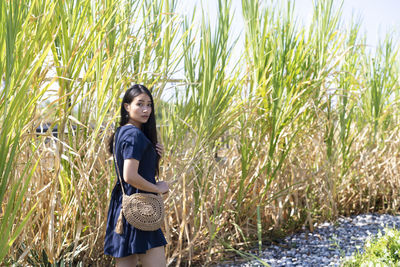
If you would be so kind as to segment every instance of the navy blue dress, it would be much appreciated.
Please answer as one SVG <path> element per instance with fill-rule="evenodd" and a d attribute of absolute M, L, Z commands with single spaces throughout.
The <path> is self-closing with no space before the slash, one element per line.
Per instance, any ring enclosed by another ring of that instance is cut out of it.
<path fill-rule="evenodd" d="M 123 218 L 123 226 L 124 230 L 122 235 L 117 234 L 114 230 L 120 213 L 122 201 L 122 192 L 119 179 L 117 177 L 117 181 L 112 193 L 108 212 L 106 232 L 104 246 L 104 254 L 116 257 L 125 257 L 134 254 L 142 254 L 152 248 L 166 245 L 167 243 L 161 229 L 154 231 L 143 231 L 135 228 L 128 223 Z M 124 159 L 135 159 L 139 161 L 138 173 L 148 181 L 155 184 L 156 152 L 150 140 L 144 134 L 141 130 L 132 125 L 126 125 L 119 128 L 115 136 L 117 142 L 114 150 L 121 177 L 125 192 L 128 195 L 138 192 L 144 192 L 133 187 L 124 181 L 123 174 Z"/>

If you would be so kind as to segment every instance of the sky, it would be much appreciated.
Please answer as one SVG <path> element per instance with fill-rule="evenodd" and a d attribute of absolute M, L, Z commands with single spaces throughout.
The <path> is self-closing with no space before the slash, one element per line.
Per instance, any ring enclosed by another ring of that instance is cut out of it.
<path fill-rule="evenodd" d="M 390 33 L 393 38 L 394 44 L 399 43 L 400 37 L 400 15 L 397 14 L 400 10 L 400 0 L 343 0 L 341 23 L 341 28 L 347 29 L 353 19 L 361 20 L 360 35 L 366 34 L 366 43 L 372 54 L 378 45 L 380 40 L 383 41 L 387 33 Z M 177 11 L 179 15 L 186 15 L 190 17 L 196 4 L 197 6 L 196 13 L 197 21 L 200 22 L 201 16 L 201 7 L 203 6 L 209 17 L 211 22 L 216 21 L 218 10 L 218 0 L 178 0 Z M 302 23 L 306 28 L 312 19 L 313 7 L 316 0 L 293 0 L 295 5 L 294 12 L 298 23 Z M 244 38 L 244 24 L 241 12 L 241 0 L 231 0 L 232 6 L 232 10 L 234 14 L 231 28 L 232 40 L 242 32 L 241 38 Z M 236 62 L 241 56 L 243 47 L 239 45 L 243 43 L 243 39 L 239 39 L 238 44 L 232 51 L 232 62 Z M 269 4 L 286 3 L 287 0 L 251 0 Z M 173 92 L 167 89 L 163 98 L 168 100 L 172 99 Z M 183 73 L 179 72 L 174 74 L 174 78 L 182 78 Z M 334 0 L 334 5 L 338 6 L 342 1 L 340 0 Z M 168 88 L 174 91 L 176 89 Z"/>
<path fill-rule="evenodd" d="M 398 14 L 400 10 L 400 0 L 343 0 L 343 24 L 349 24 L 353 16 L 362 18 L 361 33 L 366 33 L 367 39 L 367 44 L 373 47 L 377 45 L 379 41 L 384 39 L 386 33 L 390 32 L 397 41 L 399 40 L 400 18 Z M 182 0 L 178 9 L 184 14 L 189 14 L 195 5 L 198 5 L 198 11 L 202 4 L 212 19 L 217 16 L 217 0 Z M 294 11 L 300 22 L 303 22 L 306 26 L 311 20 L 314 0 L 293 0 L 295 4 L 295 9 Z M 241 0 L 232 0 L 232 7 L 235 11 L 235 15 L 232 24 L 233 29 L 238 32 L 243 29 L 243 20 L 241 14 Z M 276 3 L 282 0 L 262 0 L 259 2 L 268 2 Z M 336 0 L 333 3 L 338 4 L 342 1 Z"/>
<path fill-rule="evenodd" d="M 345 24 L 350 24 L 353 15 L 361 18 L 361 33 L 365 33 L 367 37 L 367 45 L 376 46 L 379 42 L 379 40 L 383 40 L 388 32 L 389 33 L 394 34 L 394 39 L 399 39 L 400 19 L 399 13 L 400 9 L 400 0 L 343 0 L 343 19 Z M 299 17 L 307 21 L 311 20 L 313 1 L 311 0 L 295 0 L 296 11 Z M 234 0 L 236 2 L 240 2 L 235 0 Z M 341 1 L 334 1 L 337 2 Z"/>

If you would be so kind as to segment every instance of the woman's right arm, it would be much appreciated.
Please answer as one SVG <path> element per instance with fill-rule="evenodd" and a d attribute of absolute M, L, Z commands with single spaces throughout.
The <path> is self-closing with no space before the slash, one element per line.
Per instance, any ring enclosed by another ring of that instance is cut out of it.
<path fill-rule="evenodd" d="M 125 159 L 124 162 L 123 174 L 125 182 L 126 182 L 134 187 L 143 191 L 158 193 L 164 194 L 164 193 L 168 192 L 169 188 L 167 183 L 163 181 L 154 184 L 150 182 L 145 179 L 138 173 L 139 161 L 135 159 Z"/>

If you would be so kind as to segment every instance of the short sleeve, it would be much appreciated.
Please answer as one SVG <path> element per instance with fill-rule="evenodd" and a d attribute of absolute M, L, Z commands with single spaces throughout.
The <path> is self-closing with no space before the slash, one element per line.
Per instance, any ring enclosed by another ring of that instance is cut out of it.
<path fill-rule="evenodd" d="M 140 161 L 145 150 L 148 144 L 148 143 L 143 134 L 137 133 L 139 132 L 135 132 L 125 137 L 127 138 L 123 141 L 122 148 L 123 159 L 132 159 L 132 158 L 137 160 Z"/>

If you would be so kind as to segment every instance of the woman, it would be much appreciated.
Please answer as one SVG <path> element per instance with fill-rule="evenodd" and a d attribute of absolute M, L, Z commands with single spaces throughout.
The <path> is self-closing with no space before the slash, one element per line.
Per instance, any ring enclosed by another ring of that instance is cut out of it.
<path fill-rule="evenodd" d="M 169 191 L 168 185 L 165 181 L 156 182 L 155 177 L 158 173 L 159 160 L 163 152 L 163 146 L 157 143 L 156 123 L 155 119 L 153 98 L 149 90 L 144 85 L 135 85 L 126 91 L 121 106 L 121 115 L 120 126 L 114 135 L 110 138 L 109 147 L 109 153 L 115 153 L 115 158 L 119 168 L 124 189 L 127 195 L 138 192 L 149 192 L 165 194 Z M 142 231 L 133 227 L 123 219 L 123 234 L 116 234 L 115 229 L 121 208 L 122 198 L 122 192 L 119 180 L 117 178 L 117 182 L 112 192 L 108 214 L 107 225 L 104 248 L 104 254 L 112 256 L 116 258 L 116 266 L 136 266 L 139 258 L 144 267 L 149 266 L 166 266 L 164 247 L 167 243 L 161 229 L 154 231 Z M 116 138 L 115 149 L 113 148 L 114 144 L 114 138 Z"/>

